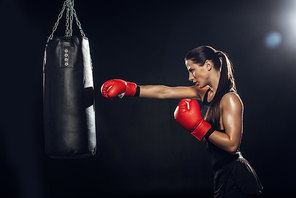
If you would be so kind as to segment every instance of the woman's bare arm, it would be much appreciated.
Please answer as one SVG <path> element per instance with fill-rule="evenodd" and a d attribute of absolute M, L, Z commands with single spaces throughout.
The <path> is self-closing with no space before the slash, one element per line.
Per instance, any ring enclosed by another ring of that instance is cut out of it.
<path fill-rule="evenodd" d="M 221 99 L 221 103 L 220 104 L 221 108 L 222 124 L 224 128 L 225 132 L 225 133 L 220 132 L 216 131 L 210 135 L 209 140 L 210 141 L 217 146 L 226 151 L 230 153 L 235 153 L 240 145 L 243 129 L 243 104 L 238 95 L 234 93 L 228 93 Z"/>
<path fill-rule="evenodd" d="M 198 87 L 199 86 L 185 87 L 170 87 L 162 85 L 143 85 L 145 86 L 140 86 L 140 93 L 139 97 L 147 98 L 164 99 L 180 99 L 187 98 L 192 99 L 201 100 L 202 97 L 205 91 L 205 90 Z"/>

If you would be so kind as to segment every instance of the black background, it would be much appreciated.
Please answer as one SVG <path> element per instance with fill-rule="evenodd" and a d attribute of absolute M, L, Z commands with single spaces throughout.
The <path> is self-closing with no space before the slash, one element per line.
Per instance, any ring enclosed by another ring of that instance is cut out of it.
<path fill-rule="evenodd" d="M 97 154 L 90 158 L 75 160 L 49 159 L 44 153 L 42 106 L 42 67 L 44 48 L 64 1 L 60 0 L 1 0 L 0 5 L 1 70 L 0 75 L 1 90 L 0 151 L 0 197 L 42 198 L 77 197 L 205 197 L 212 197 L 212 173 L 205 146 L 177 124 L 173 117 L 174 110 L 179 101 L 175 100 L 159 100 L 139 98 L 129 98 L 106 100 L 100 95 L 100 87 L 107 79 L 118 78 L 134 82 L 140 85 L 153 84 L 164 84 L 170 86 L 191 85 L 184 63 L 184 56 L 191 49 L 201 45 L 210 45 L 217 49 L 227 52 L 234 66 L 237 89 L 245 105 L 244 124 L 244 135 L 241 148 L 243 154 L 256 170 L 264 186 L 264 197 L 292 197 L 295 180 L 294 162 L 295 112 L 296 36 L 295 27 L 288 22 L 293 20 L 293 13 L 296 13 L 296 5 L 292 0 L 248 1 L 123 1 L 75 0 L 75 8 L 83 29 L 90 42 L 96 93 Z M 270 49 L 264 44 L 264 40 L 269 31 L 278 31 L 282 36 L 282 42 L 278 47 Z M 64 15 L 55 35 L 64 35 L 65 25 Z M 79 35 L 76 24 L 74 24 L 74 34 Z"/>

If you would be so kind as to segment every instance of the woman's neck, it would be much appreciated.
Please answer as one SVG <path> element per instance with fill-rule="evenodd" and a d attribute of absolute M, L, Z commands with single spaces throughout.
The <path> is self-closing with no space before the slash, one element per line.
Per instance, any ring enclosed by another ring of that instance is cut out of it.
<path fill-rule="evenodd" d="M 220 72 L 216 72 L 212 74 L 210 79 L 209 79 L 210 81 L 209 86 L 211 90 L 214 94 L 214 96 L 218 88 L 220 76 Z"/>

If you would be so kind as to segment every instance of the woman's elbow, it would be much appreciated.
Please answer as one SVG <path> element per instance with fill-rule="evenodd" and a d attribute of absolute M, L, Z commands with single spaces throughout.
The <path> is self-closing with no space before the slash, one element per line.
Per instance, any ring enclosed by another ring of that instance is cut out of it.
<path fill-rule="evenodd" d="M 235 154 L 238 150 L 238 145 L 235 145 L 231 146 L 225 149 L 228 153 L 233 154 Z"/>

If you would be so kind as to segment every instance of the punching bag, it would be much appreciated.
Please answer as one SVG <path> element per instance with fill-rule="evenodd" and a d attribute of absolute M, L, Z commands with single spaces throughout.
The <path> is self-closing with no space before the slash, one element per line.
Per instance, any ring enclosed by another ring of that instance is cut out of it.
<path fill-rule="evenodd" d="M 83 34 L 80 36 L 74 36 L 70 35 L 53 37 L 53 33 L 46 46 L 44 55 L 43 74 L 43 101 L 44 123 L 45 153 L 52 158 L 81 158 L 94 155 L 96 152 L 96 133 L 95 120 L 94 97 L 94 91 L 92 67 L 89 44 L 88 38 Z M 73 14 L 73 5 L 74 1 L 68 0 L 64 2 L 64 7 L 68 7 L 68 11 Z M 77 17 L 76 12 L 74 17 Z"/>

